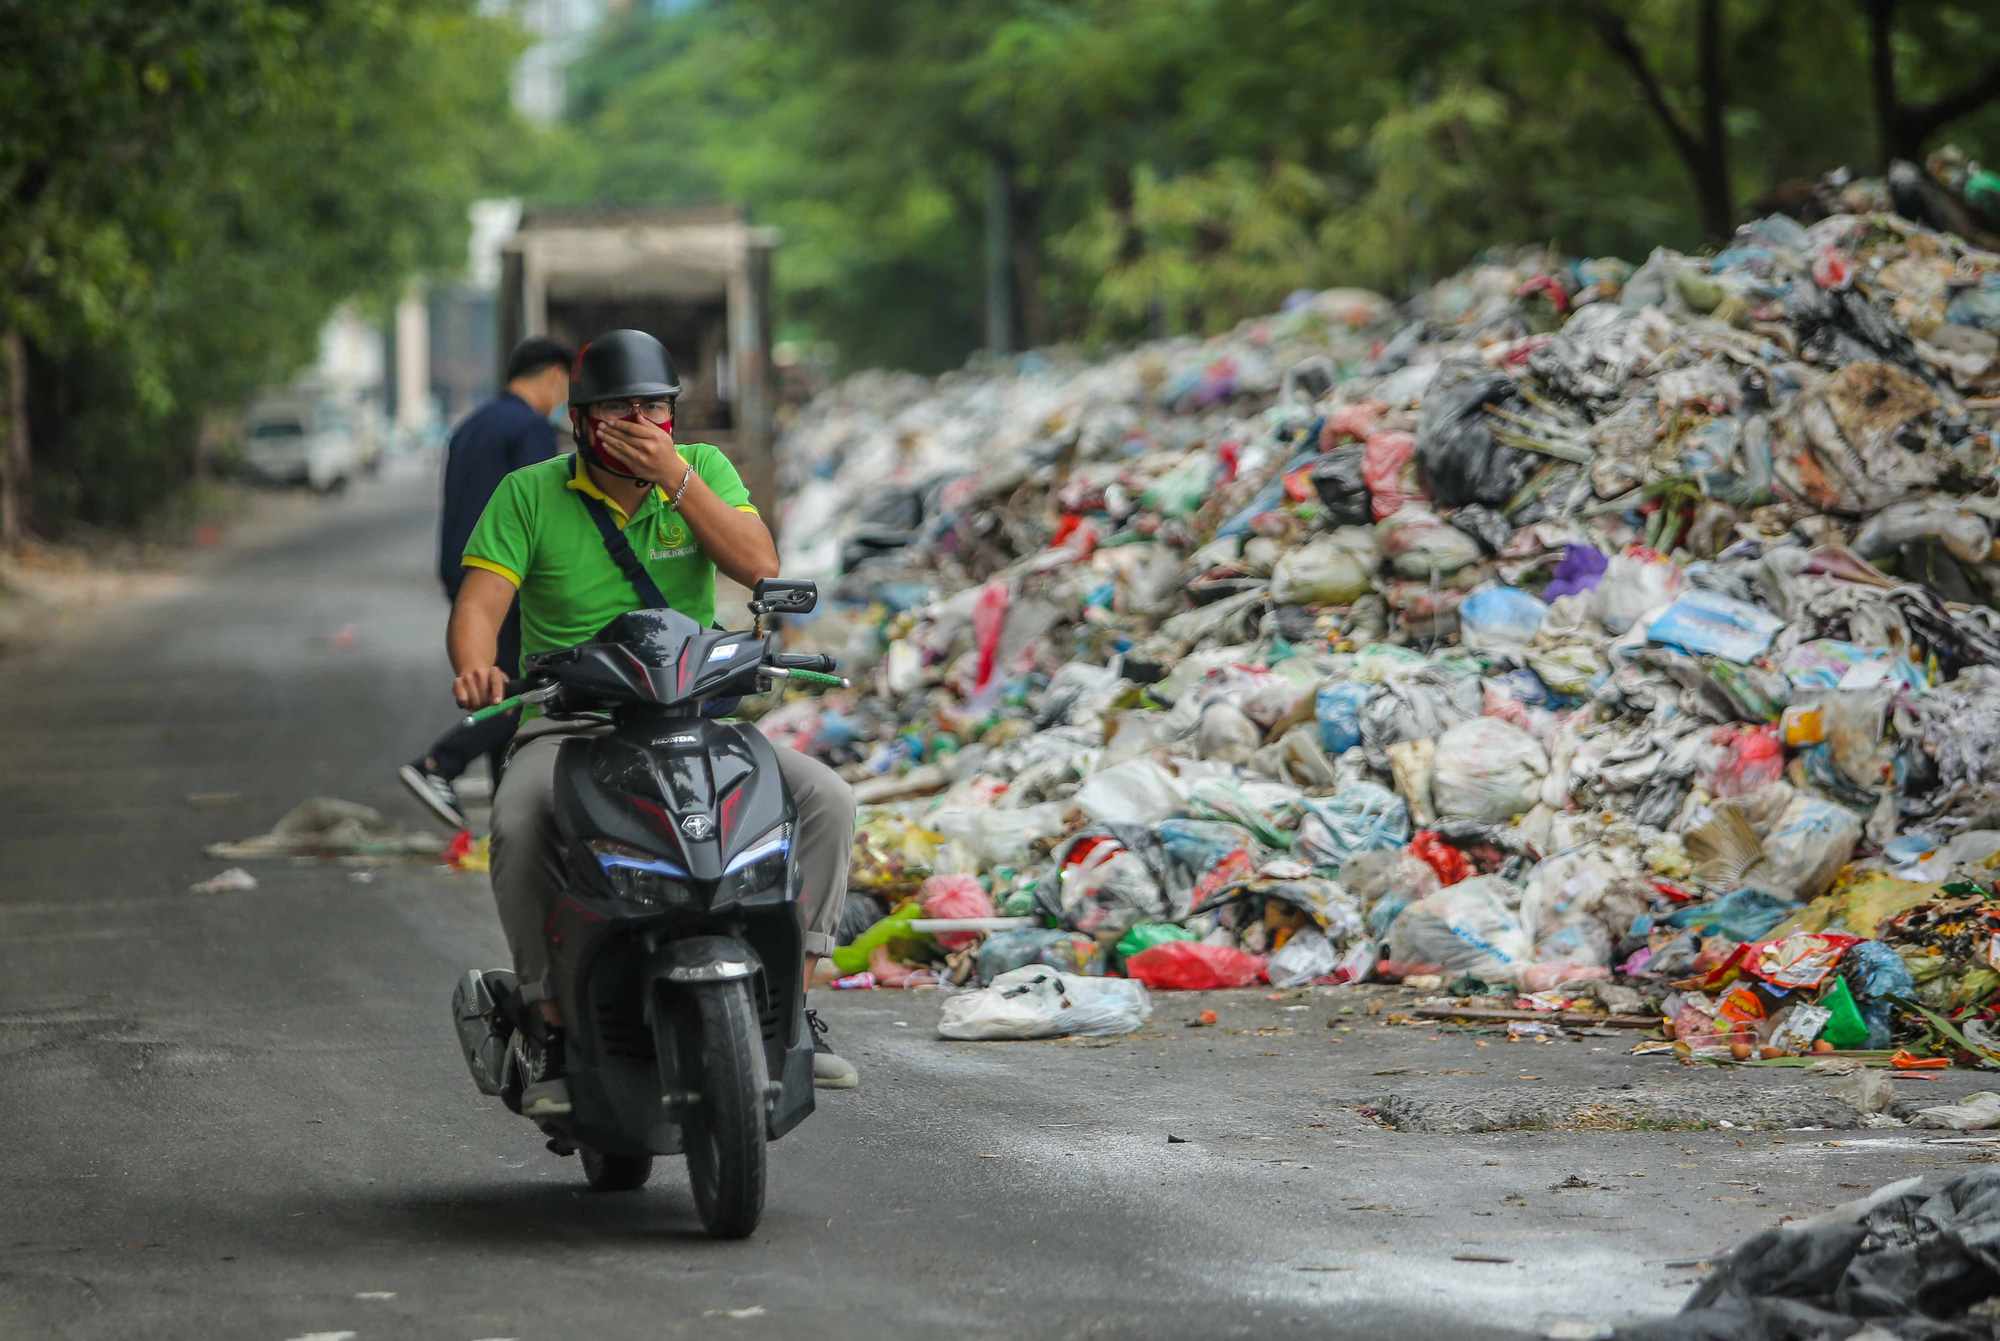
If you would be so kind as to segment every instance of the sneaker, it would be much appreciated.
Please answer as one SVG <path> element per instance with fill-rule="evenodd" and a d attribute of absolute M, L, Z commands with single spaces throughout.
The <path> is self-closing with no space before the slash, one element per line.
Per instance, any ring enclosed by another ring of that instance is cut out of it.
<path fill-rule="evenodd" d="M 821 1089 L 853 1089 L 859 1086 L 858 1072 L 852 1064 L 834 1052 L 825 1040 L 829 1029 L 815 1010 L 807 1009 L 807 1021 L 813 1037 L 813 1066 L 815 1087 Z"/>
<path fill-rule="evenodd" d="M 469 823 L 458 803 L 452 780 L 443 775 L 425 769 L 421 763 L 409 763 L 399 768 L 398 775 L 411 792 L 438 818 L 455 830 L 469 829 Z"/>
<path fill-rule="evenodd" d="M 572 1110 L 566 1079 L 564 1033 L 560 1028 L 546 1026 L 531 1038 L 526 1031 L 516 1032 L 516 1044 L 521 1071 L 525 1084 L 521 1099 L 522 1116 L 536 1119 L 568 1115 Z"/>

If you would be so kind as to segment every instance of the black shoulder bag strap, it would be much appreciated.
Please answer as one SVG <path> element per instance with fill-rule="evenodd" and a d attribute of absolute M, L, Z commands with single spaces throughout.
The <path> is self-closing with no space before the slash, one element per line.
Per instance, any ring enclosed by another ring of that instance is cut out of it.
<path fill-rule="evenodd" d="M 671 609 L 670 605 L 620 529 L 603 502 L 587 495 L 579 495 L 598 531 L 608 554 L 624 574 L 645 608 L 652 609 Z M 741 701 L 740 697 L 710 700 L 701 706 L 700 715 L 706 717 L 723 717 L 734 713 Z"/>
<path fill-rule="evenodd" d="M 606 550 L 628 580 L 644 607 L 650 609 L 668 609 L 669 604 L 617 525 L 603 502 L 587 495 L 579 496 L 599 532 Z"/>

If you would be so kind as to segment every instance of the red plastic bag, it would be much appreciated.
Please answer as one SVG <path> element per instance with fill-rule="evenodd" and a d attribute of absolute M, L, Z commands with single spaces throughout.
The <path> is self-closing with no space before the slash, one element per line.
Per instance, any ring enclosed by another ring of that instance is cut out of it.
<path fill-rule="evenodd" d="M 1729 750 L 1728 756 L 1718 767 L 1709 781 L 1709 791 L 1720 798 L 1745 795 L 1781 778 L 1785 770 L 1784 750 L 1779 738 L 1777 725 L 1753 727 L 1726 726 L 1718 729 L 1714 739 Z"/>
<path fill-rule="evenodd" d="M 1285 475 L 1283 481 L 1286 498 L 1293 503 L 1316 501 L 1318 497 L 1317 490 L 1309 477 L 1317 462 L 1301 466 Z"/>
<path fill-rule="evenodd" d="M 930 876 L 923 884 L 921 897 L 924 914 L 929 918 L 956 918 L 991 917 L 995 915 L 994 904 L 975 876 L 964 874 Z M 979 932 L 941 932 L 936 934 L 937 941 L 947 949 L 962 949 L 977 943 L 982 938 Z"/>
<path fill-rule="evenodd" d="M 976 690 L 983 691 L 992 680 L 1000 638 L 1009 602 L 1009 591 L 1006 582 L 996 579 L 987 583 L 980 591 L 974 606 L 973 623 L 978 652 L 978 666 Z"/>
<path fill-rule="evenodd" d="M 1375 424 L 1388 408 L 1381 401 L 1363 400 L 1336 408 L 1327 417 L 1322 427 L 1319 442 L 1320 450 L 1325 451 L 1351 440 L 1365 440 L 1374 432 Z"/>
<path fill-rule="evenodd" d="M 1784 989 L 1813 989 L 1819 987 L 1834 970 L 1842 955 L 1862 938 L 1850 934 L 1827 932 L 1810 933 L 1798 932 L 1781 938 L 1754 943 L 1748 949 L 1741 962 L 1744 969 L 1753 976 Z"/>
<path fill-rule="evenodd" d="M 1125 960 L 1126 975 L 1155 990 L 1206 990 L 1248 986 L 1264 979 L 1265 959 L 1229 947 L 1188 941 L 1162 943 Z"/>
<path fill-rule="evenodd" d="M 1471 873 L 1471 866 L 1466 856 L 1458 849 L 1443 841 L 1435 831 L 1424 830 L 1416 833 L 1409 846 L 1411 853 L 1426 862 L 1437 874 L 1441 885 L 1450 886 L 1467 879 Z"/>
<path fill-rule="evenodd" d="M 1363 466 L 1363 479 L 1370 493 L 1373 513 L 1378 521 L 1392 515 L 1407 502 L 1420 500 L 1425 496 L 1416 480 L 1414 462 L 1415 440 L 1411 433 L 1391 430 L 1374 434 L 1366 439 Z"/>

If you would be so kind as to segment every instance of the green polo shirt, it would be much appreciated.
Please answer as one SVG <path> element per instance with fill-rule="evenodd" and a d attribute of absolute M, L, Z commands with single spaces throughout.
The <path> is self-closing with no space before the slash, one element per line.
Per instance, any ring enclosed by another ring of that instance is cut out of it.
<path fill-rule="evenodd" d="M 519 588 L 523 654 L 566 648 L 586 641 L 615 618 L 641 605 L 631 583 L 611 558 L 580 496 L 592 497 L 604 502 L 670 606 L 705 627 L 715 620 L 715 567 L 682 518 L 668 505 L 666 492 L 657 486 L 630 518 L 591 481 L 580 460 L 573 454 L 527 466 L 505 476 L 474 528 L 463 553 L 462 564 L 498 573 Z M 678 450 L 721 500 L 742 512 L 757 513 L 736 470 L 719 448 L 706 444 L 681 444 Z"/>

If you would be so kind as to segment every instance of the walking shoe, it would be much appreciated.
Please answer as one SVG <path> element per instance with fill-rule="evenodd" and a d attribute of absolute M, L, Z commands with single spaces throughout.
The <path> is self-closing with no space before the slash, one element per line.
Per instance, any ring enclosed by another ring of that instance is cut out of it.
<path fill-rule="evenodd" d="M 458 803 L 452 780 L 441 774 L 426 769 L 420 761 L 401 766 L 397 774 L 409 790 L 437 817 L 455 830 L 469 829 L 469 823 Z"/>
<path fill-rule="evenodd" d="M 515 1040 L 521 1072 L 525 1083 L 521 1099 L 522 1116 L 536 1119 L 567 1115 L 572 1111 L 566 1078 L 564 1036 L 563 1029 L 544 1025 L 537 1037 L 531 1037 L 527 1031 L 517 1031 Z"/>
<path fill-rule="evenodd" d="M 821 1089 L 853 1089 L 859 1086 L 858 1072 L 853 1065 L 833 1051 L 825 1040 L 829 1029 L 815 1010 L 807 1009 L 807 1021 L 813 1037 L 813 1066 L 815 1087 Z"/>

